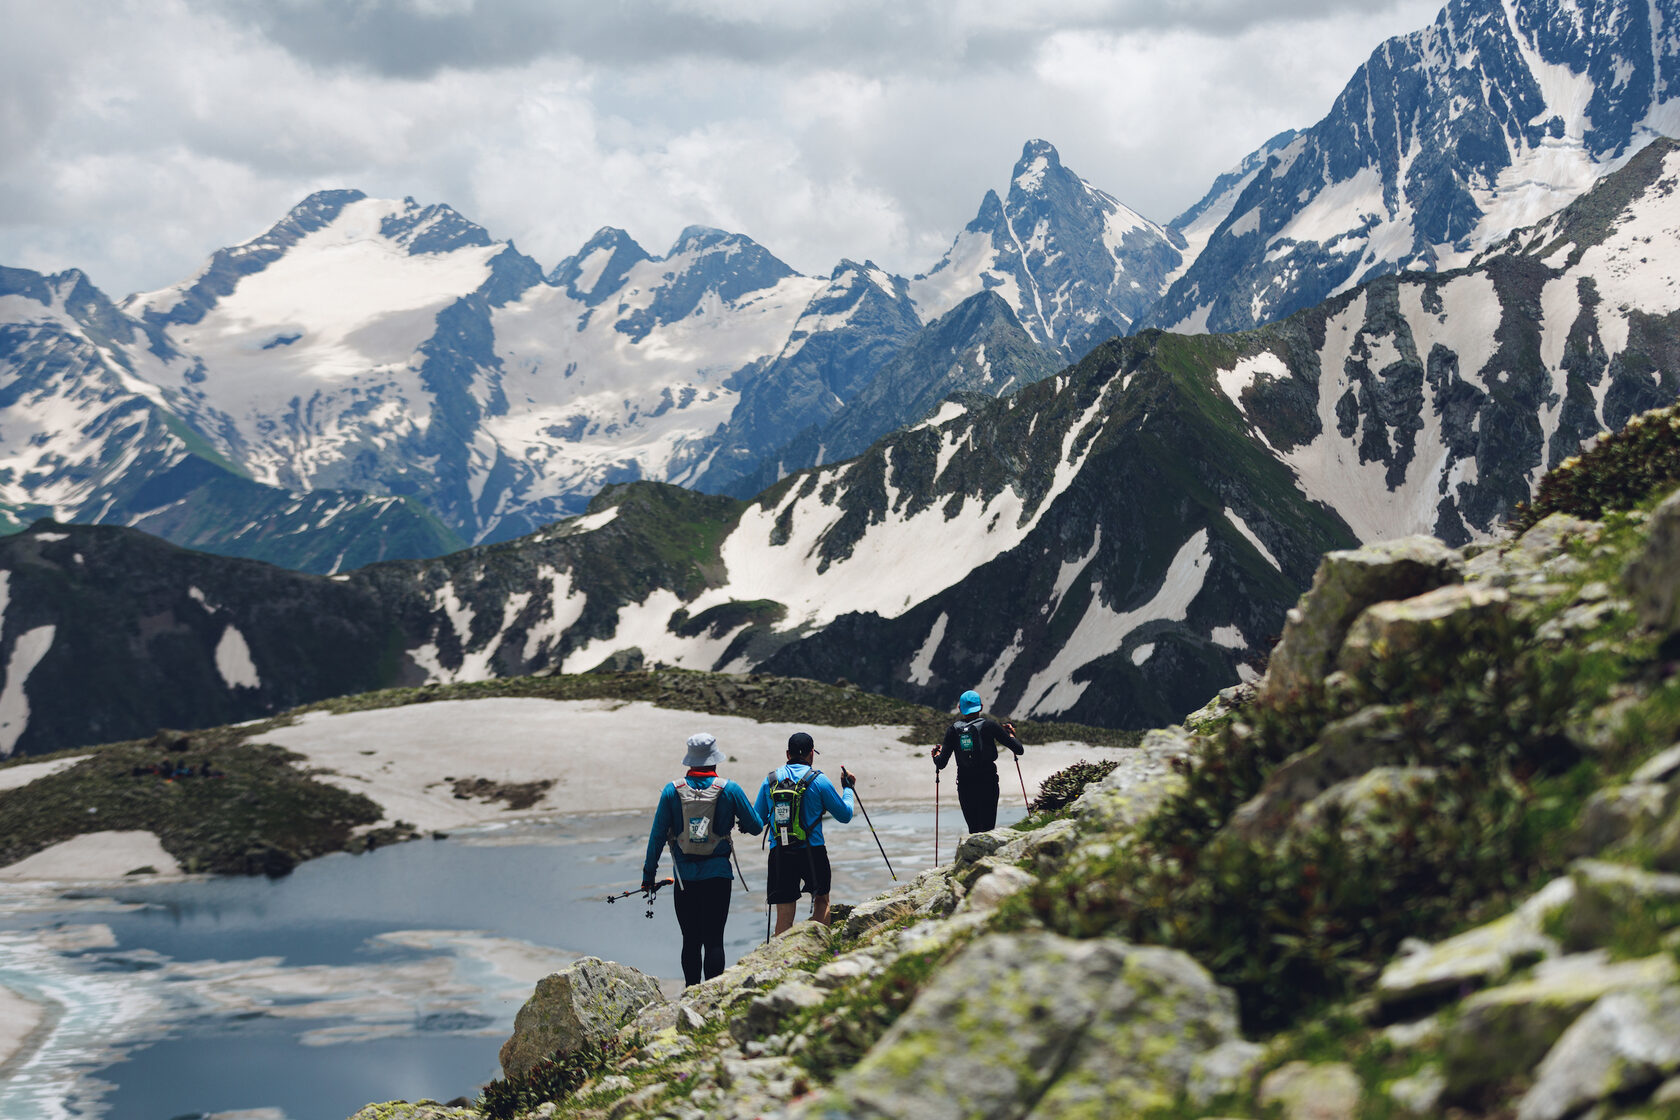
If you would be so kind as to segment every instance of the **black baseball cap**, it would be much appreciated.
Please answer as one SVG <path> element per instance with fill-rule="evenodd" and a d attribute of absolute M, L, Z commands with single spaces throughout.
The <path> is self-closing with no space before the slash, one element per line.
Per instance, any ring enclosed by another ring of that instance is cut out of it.
<path fill-rule="evenodd" d="M 801 756 L 819 753 L 814 746 L 814 741 L 809 733 L 801 732 L 796 732 L 789 737 L 787 748 L 789 754 Z"/>

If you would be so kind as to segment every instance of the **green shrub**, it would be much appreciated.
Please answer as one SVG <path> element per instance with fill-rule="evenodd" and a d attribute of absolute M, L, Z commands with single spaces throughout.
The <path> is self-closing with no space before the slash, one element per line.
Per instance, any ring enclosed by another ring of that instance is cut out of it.
<path fill-rule="evenodd" d="M 1061 809 L 1075 801 L 1091 783 L 1102 780 L 1117 767 L 1117 761 L 1092 762 L 1081 760 L 1071 766 L 1054 773 L 1041 784 L 1039 795 L 1027 806 L 1030 812 L 1053 812 Z"/>
<path fill-rule="evenodd" d="M 1593 702 L 1575 657 L 1535 647 L 1528 624 L 1497 617 L 1462 626 L 1419 649 L 1377 661 L 1358 678 L 1333 693 L 1313 688 L 1282 702 L 1253 704 L 1239 721 L 1217 731 L 1195 760 L 1178 764 L 1187 786 L 1140 829 L 1134 842 L 1039 885 L 1030 900 L 1036 916 L 1071 936 L 1113 935 L 1185 949 L 1237 992 L 1249 1029 L 1277 1029 L 1323 1001 L 1344 997 L 1411 936 L 1437 936 L 1465 916 L 1523 889 L 1538 872 L 1556 865 L 1554 822 L 1586 794 L 1561 776 L 1576 760 L 1562 729 L 1575 702 Z M 1235 809 L 1259 792 L 1276 766 L 1314 744 L 1326 724 L 1377 703 L 1394 706 L 1404 762 L 1435 769 L 1438 778 L 1389 803 L 1377 822 L 1354 823 L 1329 810 L 1310 828 L 1258 844 L 1223 830 Z M 1567 790 L 1572 805 L 1558 809 L 1559 789 Z"/>
<path fill-rule="evenodd" d="M 489 1120 L 512 1120 L 517 1115 L 534 1110 L 547 1102 L 564 1100 L 613 1061 L 623 1056 L 628 1049 L 615 1043 L 603 1046 L 587 1043 L 578 1050 L 539 1061 L 528 1071 L 502 1079 L 494 1079 L 484 1086 L 476 1106 Z"/>
<path fill-rule="evenodd" d="M 1593 448 L 1562 462 L 1542 478 L 1532 503 L 1518 503 L 1509 522 L 1519 534 L 1552 513 L 1559 512 L 1591 520 L 1600 520 L 1607 511 L 1632 509 L 1658 489 L 1680 483 L 1680 405 L 1634 416 L 1620 432 L 1603 436 Z"/>

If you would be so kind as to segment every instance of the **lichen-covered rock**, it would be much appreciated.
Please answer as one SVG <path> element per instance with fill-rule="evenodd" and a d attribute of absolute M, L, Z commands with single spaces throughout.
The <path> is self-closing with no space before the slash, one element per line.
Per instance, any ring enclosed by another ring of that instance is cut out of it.
<path fill-rule="evenodd" d="M 1680 900 L 1680 875 L 1649 872 L 1616 863 L 1582 859 L 1570 865 L 1570 878 L 1574 885 L 1574 903 L 1564 912 L 1564 945 L 1571 950 L 1585 950 L 1605 945 L 1615 929 L 1618 918 L 1639 908 Z"/>
<path fill-rule="evenodd" d="M 925 1120 L 1020 1117 L 1023 1101 L 1037 1101 L 1028 1116 L 1114 1116 L 1169 1104 L 1186 1088 L 1194 1058 L 1236 1037 L 1235 1000 L 1189 957 L 1176 951 L 1105 940 L 1074 941 L 1046 933 L 983 936 L 944 968 L 858 1066 L 841 1076 L 831 1094 L 794 1115 L 856 1114 L 917 1117 Z"/>
<path fill-rule="evenodd" d="M 1660 828 L 1673 801 L 1673 793 L 1667 786 L 1652 782 L 1631 782 L 1594 791 L 1582 809 L 1575 827 L 1566 841 L 1566 851 L 1575 856 L 1597 855 L 1625 842 L 1652 835 Z"/>
<path fill-rule="evenodd" d="M 1405 764 L 1408 745 L 1402 732 L 1400 711 L 1388 706 L 1374 706 L 1325 726 L 1313 746 L 1296 754 L 1273 770 L 1259 792 L 1232 813 L 1226 828 L 1234 835 L 1251 841 L 1274 836 L 1300 808 L 1339 783 L 1364 774 L 1377 767 Z"/>
<path fill-rule="evenodd" d="M 1573 1022 L 1601 997 L 1615 991 L 1654 989 L 1680 981 L 1680 966 L 1669 955 L 1612 963 L 1603 952 L 1569 956 L 1541 963 L 1531 978 L 1476 993 L 1462 1003 L 1459 1016 L 1446 1031 L 1442 1049 L 1445 1099 L 1458 1102 L 1469 1100 L 1482 1087 L 1531 1070 Z"/>
<path fill-rule="evenodd" d="M 909 882 L 900 884 L 852 908 L 841 928 L 844 938 L 853 941 L 866 938 L 878 927 L 912 915 L 942 917 L 954 910 L 963 892 L 962 884 L 955 877 L 957 867 L 953 865 L 926 870 Z"/>
<path fill-rule="evenodd" d="M 1510 596 L 1504 589 L 1472 584 L 1444 586 L 1406 600 L 1378 602 L 1360 613 L 1351 624 L 1335 662 L 1338 670 L 1357 674 L 1375 660 L 1420 649 L 1446 635 L 1459 634 L 1509 610 Z"/>
<path fill-rule="evenodd" d="M 1428 1064 L 1414 1074 L 1396 1080 L 1387 1084 L 1384 1089 L 1388 1096 L 1405 1111 L 1416 1116 L 1436 1116 L 1445 1085 L 1445 1078 L 1438 1065 Z"/>
<path fill-rule="evenodd" d="M 1260 691 L 1265 698 L 1279 698 L 1321 680 L 1332 669 L 1350 625 L 1359 614 L 1375 603 L 1412 598 L 1438 587 L 1463 582 L 1464 563 L 1458 553 L 1433 538 L 1416 536 L 1347 551 L 1330 552 L 1323 557 L 1309 590 L 1288 613 L 1282 637 L 1272 654 Z"/>
<path fill-rule="evenodd" d="M 428 1099 L 416 1102 L 398 1101 L 370 1104 L 355 1113 L 349 1120 L 482 1120 L 482 1114 L 474 1108 L 450 1107 Z"/>
<path fill-rule="evenodd" d="M 1676 743 L 1647 759 L 1631 776 L 1629 780 L 1633 783 L 1667 783 L 1680 774 L 1680 743 Z"/>
<path fill-rule="evenodd" d="M 1680 630 L 1680 491 L 1676 491 L 1657 506 L 1647 522 L 1648 536 L 1641 550 L 1630 563 L 1624 575 L 1624 583 L 1630 593 L 1641 624 L 1668 635 Z"/>
<path fill-rule="evenodd" d="M 534 992 L 516 1016 L 513 1034 L 500 1049 L 500 1060 L 505 1078 L 526 1072 L 539 1061 L 558 1053 L 570 1053 L 586 1045 L 599 1045 L 615 1037 L 620 1028 L 644 1008 L 664 1000 L 656 980 L 631 967 L 589 957 L 539 981 Z"/>
<path fill-rule="evenodd" d="M 993 911 L 1006 899 L 1032 886 L 1038 879 L 1030 873 L 1017 867 L 1005 865 L 996 868 L 977 880 L 959 905 L 960 911 L 984 914 Z"/>
<path fill-rule="evenodd" d="M 1185 718 L 1182 725 L 1192 733 L 1200 732 L 1252 702 L 1258 694 L 1257 686 L 1247 681 L 1221 690 L 1205 705 Z"/>
<path fill-rule="evenodd" d="M 1497 983 L 1516 969 L 1559 954 L 1559 945 L 1542 931 L 1546 920 L 1570 904 L 1576 887 L 1567 876 L 1553 881 L 1507 916 L 1432 945 L 1424 945 L 1391 961 L 1378 978 L 1376 996 L 1383 1011 L 1391 1015 L 1410 1006 L 1445 994 Z"/>
<path fill-rule="evenodd" d="M 740 1043 L 762 1038 L 786 1028 L 790 1017 L 820 1006 L 827 997 L 827 993 L 802 976 L 785 981 L 769 991 L 752 997 L 744 1013 L 731 1020 L 729 1027 L 732 1036 Z"/>
<path fill-rule="evenodd" d="M 1614 993 L 1603 997 L 1569 1027 L 1539 1065 L 1534 1083 L 1518 1104 L 1517 1120 L 1560 1120 L 1593 1103 L 1659 1083 L 1680 1069 L 1680 986 L 1653 990 Z"/>
<path fill-rule="evenodd" d="M 680 1001 L 708 1019 L 748 1000 L 755 994 L 779 983 L 790 971 L 826 957 L 830 952 L 831 930 L 819 923 L 807 920 L 795 924 L 785 933 L 754 949 L 718 976 L 688 988 Z"/>
<path fill-rule="evenodd" d="M 1439 779 L 1439 771 L 1430 767 L 1384 767 L 1375 767 L 1366 773 L 1338 783 L 1311 800 L 1297 812 L 1289 827 L 1291 833 L 1303 833 L 1334 817 L 1351 836 L 1356 834 L 1367 838 L 1384 836 L 1383 824 L 1394 819 L 1398 809 L 1414 803 L 1431 792 Z"/>
<path fill-rule="evenodd" d="M 1540 565 L 1564 555 L 1570 543 L 1577 540 L 1589 544 L 1597 541 L 1604 531 L 1601 522 L 1581 519 L 1562 513 L 1552 513 L 1532 526 L 1514 541 L 1505 558 L 1506 566 L 1520 567 Z"/>
<path fill-rule="evenodd" d="M 1043 827 L 1017 834 L 1017 838 L 994 853 L 995 857 L 1013 863 L 1031 863 L 1043 872 L 1052 869 L 1063 861 L 1078 843 L 1079 828 L 1073 820 L 1065 818 L 1051 822 Z"/>
<path fill-rule="evenodd" d="M 955 865 L 959 868 L 975 862 L 989 855 L 1018 838 L 1020 834 L 1011 828 L 1000 828 L 985 832 L 970 834 L 964 837 L 958 846 L 954 861 Z"/>
<path fill-rule="evenodd" d="M 1138 747 L 1122 757 L 1115 768 L 1103 780 L 1088 787 L 1069 809 L 1082 831 L 1125 832 L 1133 829 L 1152 814 L 1169 798 L 1185 789 L 1185 779 L 1173 769 L 1175 761 L 1190 757 L 1195 751 L 1195 740 L 1187 731 L 1175 728 L 1147 732 Z"/>
<path fill-rule="evenodd" d="M 1267 1075 L 1261 1083 L 1258 1099 L 1262 1109 L 1277 1104 L 1286 1120 L 1352 1120 L 1357 1115 L 1363 1094 L 1363 1088 L 1358 1076 L 1347 1063 L 1312 1063 L 1295 1060 Z"/>
<path fill-rule="evenodd" d="M 1221 1096 L 1252 1092 L 1255 1077 L 1264 1057 L 1265 1049 L 1261 1045 L 1238 1038 L 1226 1041 L 1193 1059 L 1186 1089 L 1189 1100 L 1200 1107 Z"/>

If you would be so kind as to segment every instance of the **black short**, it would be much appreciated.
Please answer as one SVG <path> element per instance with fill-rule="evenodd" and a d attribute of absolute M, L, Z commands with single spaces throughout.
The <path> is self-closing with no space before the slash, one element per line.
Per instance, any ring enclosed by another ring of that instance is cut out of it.
<path fill-rule="evenodd" d="M 824 896 L 830 894 L 832 878 L 826 847 L 804 845 L 793 847 L 777 845 L 769 851 L 767 901 L 773 904 L 796 904 L 803 891 L 816 896 Z"/>

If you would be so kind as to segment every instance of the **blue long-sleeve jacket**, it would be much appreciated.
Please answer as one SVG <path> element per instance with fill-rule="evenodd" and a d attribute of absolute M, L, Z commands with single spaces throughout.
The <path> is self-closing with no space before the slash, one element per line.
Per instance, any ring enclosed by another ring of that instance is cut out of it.
<path fill-rule="evenodd" d="M 821 827 L 821 814 L 827 813 L 840 823 L 849 822 L 853 818 L 855 801 L 852 790 L 838 791 L 826 775 L 820 772 L 807 788 L 803 800 L 803 810 L 807 831 L 807 844 L 821 847 L 824 843 Z M 811 768 L 803 764 L 787 763 L 780 767 L 763 781 L 753 804 L 760 822 L 770 820 L 770 789 L 775 782 L 786 779 L 797 781 Z M 773 828 L 768 839 L 771 847 L 777 846 L 779 841 Z"/>
<path fill-rule="evenodd" d="M 763 829 L 763 818 L 749 801 L 741 785 L 726 779 L 692 775 L 684 779 L 696 788 L 705 789 L 714 781 L 726 781 L 725 789 L 718 802 L 714 822 L 714 832 L 725 837 L 717 851 L 711 856 L 691 856 L 673 848 L 670 842 L 674 825 L 681 820 L 680 801 L 673 782 L 666 784 L 660 796 L 650 832 L 644 861 L 643 878 L 650 881 L 656 877 L 662 853 L 671 849 L 681 881 L 733 877 L 730 860 L 732 842 L 727 836 L 734 827 L 750 835 L 758 835 Z"/>

